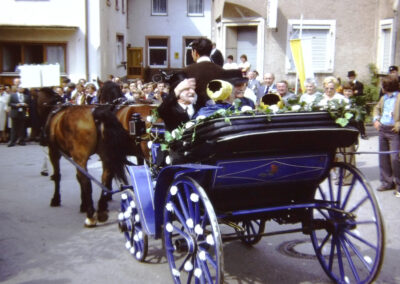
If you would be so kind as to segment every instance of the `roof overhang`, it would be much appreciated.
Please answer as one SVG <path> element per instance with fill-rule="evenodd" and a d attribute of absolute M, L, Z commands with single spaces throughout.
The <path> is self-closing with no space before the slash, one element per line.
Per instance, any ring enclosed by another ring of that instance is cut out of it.
<path fill-rule="evenodd" d="M 70 26 L 50 25 L 40 25 L 42 26 L 36 25 L 0 25 L 0 29 L 19 30 L 33 30 L 31 29 L 38 30 L 56 30 L 61 31 L 59 30 L 66 31 L 75 31 L 79 29 L 79 27 L 75 26 Z"/>

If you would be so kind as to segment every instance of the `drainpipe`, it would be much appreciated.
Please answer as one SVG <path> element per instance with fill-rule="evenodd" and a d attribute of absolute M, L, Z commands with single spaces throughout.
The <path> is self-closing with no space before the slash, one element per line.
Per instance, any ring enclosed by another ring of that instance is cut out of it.
<path fill-rule="evenodd" d="M 397 34 L 398 32 L 398 23 L 399 5 L 400 1 L 399 0 L 395 0 L 393 3 L 393 14 L 394 12 L 393 21 L 393 27 L 392 46 L 392 52 L 391 65 L 396 65 L 396 44 L 398 36 Z"/>
<path fill-rule="evenodd" d="M 89 30 L 88 25 L 89 21 L 88 16 L 88 1 L 90 0 L 85 0 L 85 68 L 86 80 L 89 81 L 89 49 L 88 30 Z"/>

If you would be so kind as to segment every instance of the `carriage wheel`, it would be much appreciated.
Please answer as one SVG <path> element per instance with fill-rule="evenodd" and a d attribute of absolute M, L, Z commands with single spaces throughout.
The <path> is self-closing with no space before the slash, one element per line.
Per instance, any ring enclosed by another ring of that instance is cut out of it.
<path fill-rule="evenodd" d="M 121 211 L 118 216 L 119 222 L 119 226 L 121 231 L 124 235 L 126 240 L 125 246 L 129 251 L 138 261 L 143 262 L 147 256 L 148 246 L 148 239 L 147 234 L 143 231 L 142 226 L 140 220 L 140 216 L 136 207 L 135 199 L 134 194 L 132 190 L 128 190 L 121 194 Z"/>
<path fill-rule="evenodd" d="M 223 283 L 223 257 L 221 236 L 216 216 L 213 208 L 203 188 L 191 178 L 182 177 L 175 180 L 171 186 L 167 194 L 164 210 L 164 237 L 166 252 L 172 275 L 175 283 Z"/>
<path fill-rule="evenodd" d="M 258 243 L 261 239 L 265 229 L 265 222 L 266 221 L 257 219 L 258 220 L 255 220 L 243 221 L 238 224 L 245 230 L 243 231 L 238 231 L 238 234 L 242 242 L 248 245 L 254 245 Z"/>
<path fill-rule="evenodd" d="M 320 229 L 311 231 L 311 240 L 318 259 L 328 276 L 338 283 L 370 283 L 375 279 L 383 262 L 384 244 L 384 229 L 379 207 L 369 184 L 359 170 L 350 165 L 342 163 L 334 163 L 329 175 L 318 187 L 316 193 L 316 200 L 321 200 L 331 202 L 326 208 L 313 208 L 313 224 Z"/>

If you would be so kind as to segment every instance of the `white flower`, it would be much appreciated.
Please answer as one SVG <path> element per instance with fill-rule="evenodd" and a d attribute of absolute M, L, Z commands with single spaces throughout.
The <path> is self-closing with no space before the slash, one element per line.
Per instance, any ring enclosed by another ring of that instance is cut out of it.
<path fill-rule="evenodd" d="M 171 134 L 171 136 L 175 139 L 178 135 L 179 133 L 179 129 L 174 129 Z"/>
<path fill-rule="evenodd" d="M 207 117 L 203 115 L 200 115 L 196 117 L 196 121 L 200 121 L 205 119 Z"/>
<path fill-rule="evenodd" d="M 252 111 L 252 108 L 249 106 L 246 105 L 242 107 L 241 110 L 242 112 L 251 111 Z"/>
<path fill-rule="evenodd" d="M 291 109 L 293 110 L 291 111 L 299 111 L 301 107 L 300 105 L 293 105 Z"/>
<path fill-rule="evenodd" d="M 195 125 L 196 124 L 192 121 L 188 121 L 185 125 L 186 130 L 187 129 Z"/>
<path fill-rule="evenodd" d="M 274 105 L 269 106 L 269 108 L 274 114 L 278 112 L 279 110 L 278 104 L 277 106 L 276 104 Z"/>

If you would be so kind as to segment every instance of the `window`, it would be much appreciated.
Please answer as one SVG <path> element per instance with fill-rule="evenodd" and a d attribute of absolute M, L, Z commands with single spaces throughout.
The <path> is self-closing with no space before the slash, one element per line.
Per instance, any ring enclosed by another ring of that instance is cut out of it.
<path fill-rule="evenodd" d="M 0 52 L 2 60 L 1 72 L 16 72 L 17 65 L 24 64 L 43 64 L 48 63 L 52 64 L 59 63 L 60 67 L 60 72 L 66 73 L 66 68 L 65 64 L 66 60 L 66 44 L 57 44 L 35 43 L 21 43 L 0 42 Z"/>
<path fill-rule="evenodd" d="M 335 48 L 335 32 L 336 20 L 303 20 L 302 25 L 302 32 L 301 39 L 310 39 L 310 45 L 311 49 L 309 52 L 312 63 L 312 68 L 314 73 L 333 73 Z M 287 72 L 295 72 L 295 67 L 290 48 L 290 40 L 300 38 L 300 27 L 301 25 L 300 20 L 289 20 L 288 31 L 287 56 L 286 69 Z"/>
<path fill-rule="evenodd" d="M 392 51 L 393 33 L 393 19 L 386 19 L 380 21 L 379 26 L 378 52 L 377 61 L 377 66 L 380 73 L 387 73 L 388 68 L 391 64 L 392 55 L 393 49 Z"/>
<path fill-rule="evenodd" d="M 152 0 L 152 15 L 167 15 L 167 0 Z"/>
<path fill-rule="evenodd" d="M 191 16 L 203 16 L 203 9 L 204 11 L 203 4 L 203 0 L 188 0 L 188 15 Z"/>
<path fill-rule="evenodd" d="M 124 35 L 118 34 L 117 33 L 116 40 L 116 65 L 118 66 L 122 64 L 125 60 L 125 56 L 124 41 Z"/>
<path fill-rule="evenodd" d="M 151 37 L 153 38 L 147 38 L 147 61 L 148 59 L 147 65 L 151 67 L 158 68 L 167 68 L 169 65 L 169 58 L 168 54 L 169 52 L 169 38 L 167 37 L 155 38 Z"/>
<path fill-rule="evenodd" d="M 183 51 L 184 57 L 184 65 L 185 67 L 193 63 L 194 63 L 194 61 L 191 54 L 192 50 L 191 46 L 190 48 L 190 43 L 197 38 L 193 38 L 185 37 L 184 40 L 184 53 Z"/>

